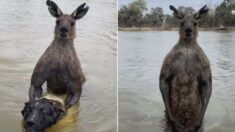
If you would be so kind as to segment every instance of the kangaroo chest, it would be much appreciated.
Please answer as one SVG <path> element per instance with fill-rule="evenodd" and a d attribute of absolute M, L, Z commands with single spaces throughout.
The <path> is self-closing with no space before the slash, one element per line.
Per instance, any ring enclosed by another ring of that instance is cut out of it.
<path fill-rule="evenodd" d="M 172 60 L 171 70 L 175 73 L 173 74 L 184 74 L 186 76 L 191 76 L 195 75 L 200 74 L 202 67 L 201 61 L 198 53 L 194 50 L 190 48 L 183 48 L 175 53 L 175 55 Z"/>
<path fill-rule="evenodd" d="M 188 48 L 184 48 L 176 52 L 175 56 L 172 61 L 171 70 L 172 72 L 173 70 L 173 78 L 170 83 L 171 83 L 170 96 L 171 103 L 170 104 L 172 112 L 175 118 L 181 120 L 185 121 L 191 119 L 189 120 L 194 120 L 199 115 L 201 106 L 199 94 L 198 79 L 202 71 L 202 66 L 199 55 L 195 50 Z M 188 117 L 183 116 L 186 114 Z"/>
<path fill-rule="evenodd" d="M 51 58 L 52 65 L 51 66 L 52 71 L 59 72 L 63 74 L 70 74 L 70 72 L 76 70 L 78 67 L 79 69 L 79 61 L 76 55 L 76 54 L 75 50 L 71 48 L 67 48 L 59 47 L 52 51 Z"/>
<path fill-rule="evenodd" d="M 49 54 L 49 58 L 48 67 L 50 68 L 49 72 L 50 71 L 47 81 L 48 88 L 52 89 L 52 91 L 56 91 L 59 95 L 60 93 L 62 94 L 66 92 L 67 90 L 67 86 L 66 85 L 70 82 L 68 81 L 74 80 L 79 77 L 80 73 L 79 75 L 80 68 L 79 61 L 73 48 L 69 48 L 65 47 L 66 48 L 61 47 L 57 47 L 53 49 L 52 48 Z"/>

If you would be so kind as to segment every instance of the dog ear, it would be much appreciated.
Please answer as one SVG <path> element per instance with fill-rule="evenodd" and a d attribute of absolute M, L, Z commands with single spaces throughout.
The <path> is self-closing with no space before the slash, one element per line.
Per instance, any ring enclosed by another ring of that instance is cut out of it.
<path fill-rule="evenodd" d="M 24 116 L 28 106 L 29 106 L 29 102 L 25 102 L 25 105 L 22 111 L 21 112 L 22 115 Z"/>
<path fill-rule="evenodd" d="M 26 115 L 25 114 L 25 110 L 24 108 L 21 112 L 22 116 Z"/>
<path fill-rule="evenodd" d="M 61 105 L 63 104 L 61 104 L 57 102 L 58 103 L 56 103 L 52 106 L 54 106 L 54 112 L 58 114 L 57 115 L 58 117 L 56 118 L 59 118 L 63 116 L 65 113 L 65 109 L 62 108 L 65 108 Z"/>
<path fill-rule="evenodd" d="M 29 102 L 25 102 L 25 106 L 28 106 L 29 104 Z"/>

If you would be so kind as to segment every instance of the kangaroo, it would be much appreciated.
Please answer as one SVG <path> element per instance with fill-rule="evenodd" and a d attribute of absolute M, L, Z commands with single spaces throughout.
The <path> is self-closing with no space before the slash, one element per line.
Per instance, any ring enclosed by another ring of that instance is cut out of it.
<path fill-rule="evenodd" d="M 196 39 L 198 35 L 197 27 L 198 21 L 202 18 L 207 14 L 209 10 L 206 5 L 204 6 L 197 12 L 192 16 L 186 16 L 182 13 L 177 10 L 174 6 L 170 5 L 170 9 L 173 11 L 173 15 L 180 21 L 179 28 L 179 41 L 168 54 L 165 58 L 161 69 L 160 78 L 160 89 L 165 106 L 166 110 L 166 116 L 168 124 L 173 132 L 196 132 L 200 130 L 203 118 L 211 95 L 212 87 L 212 82 L 211 71 L 209 61 L 207 57 L 203 51 L 198 44 Z"/>
<path fill-rule="evenodd" d="M 47 91 L 51 92 L 57 95 L 63 94 L 67 94 L 65 101 L 65 107 L 67 109 L 77 102 L 79 101 L 82 91 L 82 86 L 85 81 L 85 78 L 81 68 L 81 66 L 75 50 L 73 41 L 75 37 L 75 25 L 76 25 L 75 21 L 82 18 L 87 12 L 89 8 L 85 3 L 81 4 L 71 15 L 64 14 L 56 4 L 52 0 L 47 0 L 46 4 L 51 15 L 56 18 L 56 24 L 54 34 L 54 39 L 50 45 L 38 61 L 34 69 L 31 79 L 31 83 L 29 91 L 29 100 L 32 101 L 36 99 L 41 97 L 43 92 L 42 85 L 47 81 Z"/>

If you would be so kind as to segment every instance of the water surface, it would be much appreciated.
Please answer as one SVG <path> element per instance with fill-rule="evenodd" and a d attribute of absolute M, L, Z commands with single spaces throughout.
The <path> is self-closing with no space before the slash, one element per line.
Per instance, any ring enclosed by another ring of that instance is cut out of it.
<path fill-rule="evenodd" d="M 159 79 L 160 69 L 165 56 L 178 41 L 178 32 L 172 31 L 150 31 L 146 32 L 119 32 L 118 61 L 119 75 L 118 79 L 119 89 L 119 130 L 122 132 L 159 132 L 164 131 L 164 106 L 159 88 Z M 234 88 L 235 84 L 235 36 L 234 38 L 235 32 L 225 32 L 203 31 L 199 33 L 198 42 L 208 57 L 210 61 L 213 79 L 213 88 L 211 98 L 204 119 L 204 130 L 207 132 L 232 132 L 235 128 L 235 109 L 234 105 L 235 99 L 235 92 Z"/>
<path fill-rule="evenodd" d="M 77 36 L 74 42 L 77 53 L 87 80 L 84 86 L 79 108 L 73 124 L 68 124 L 61 128 L 56 130 L 59 132 L 111 132 L 116 132 L 116 125 L 117 121 L 116 112 L 117 101 L 116 96 L 117 92 L 116 85 L 117 85 L 116 78 L 116 35 L 117 23 L 116 0 L 82 0 L 78 1 L 68 0 L 54 0 L 59 6 L 64 13 L 72 13 L 72 11 L 85 1 L 90 8 L 86 16 L 77 21 Z M 22 131 L 21 124 L 22 117 L 20 112 L 24 106 L 24 102 L 28 101 L 28 91 L 30 84 L 30 78 L 36 63 L 39 58 L 52 41 L 55 23 L 55 19 L 49 13 L 46 4 L 46 0 L 0 0 L 0 31 L 0 116 L 0 127 L 1 131 L 10 132 L 18 132 Z"/>

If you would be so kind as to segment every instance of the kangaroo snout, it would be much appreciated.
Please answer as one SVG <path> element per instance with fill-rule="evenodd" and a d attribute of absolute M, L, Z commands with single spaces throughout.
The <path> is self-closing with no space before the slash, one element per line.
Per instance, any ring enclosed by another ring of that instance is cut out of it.
<path fill-rule="evenodd" d="M 186 28 L 185 31 L 185 36 L 187 37 L 191 37 L 192 35 L 192 29 L 190 28 Z"/>
<path fill-rule="evenodd" d="M 185 31 L 187 33 L 191 33 L 192 31 L 192 29 L 188 28 L 186 28 Z"/>
<path fill-rule="evenodd" d="M 66 37 L 68 32 L 69 32 L 68 28 L 64 27 L 63 27 L 61 28 L 60 29 L 60 36 L 62 37 Z"/>
<path fill-rule="evenodd" d="M 64 27 L 63 27 L 59 30 L 63 33 L 67 33 L 68 32 L 68 28 Z"/>

